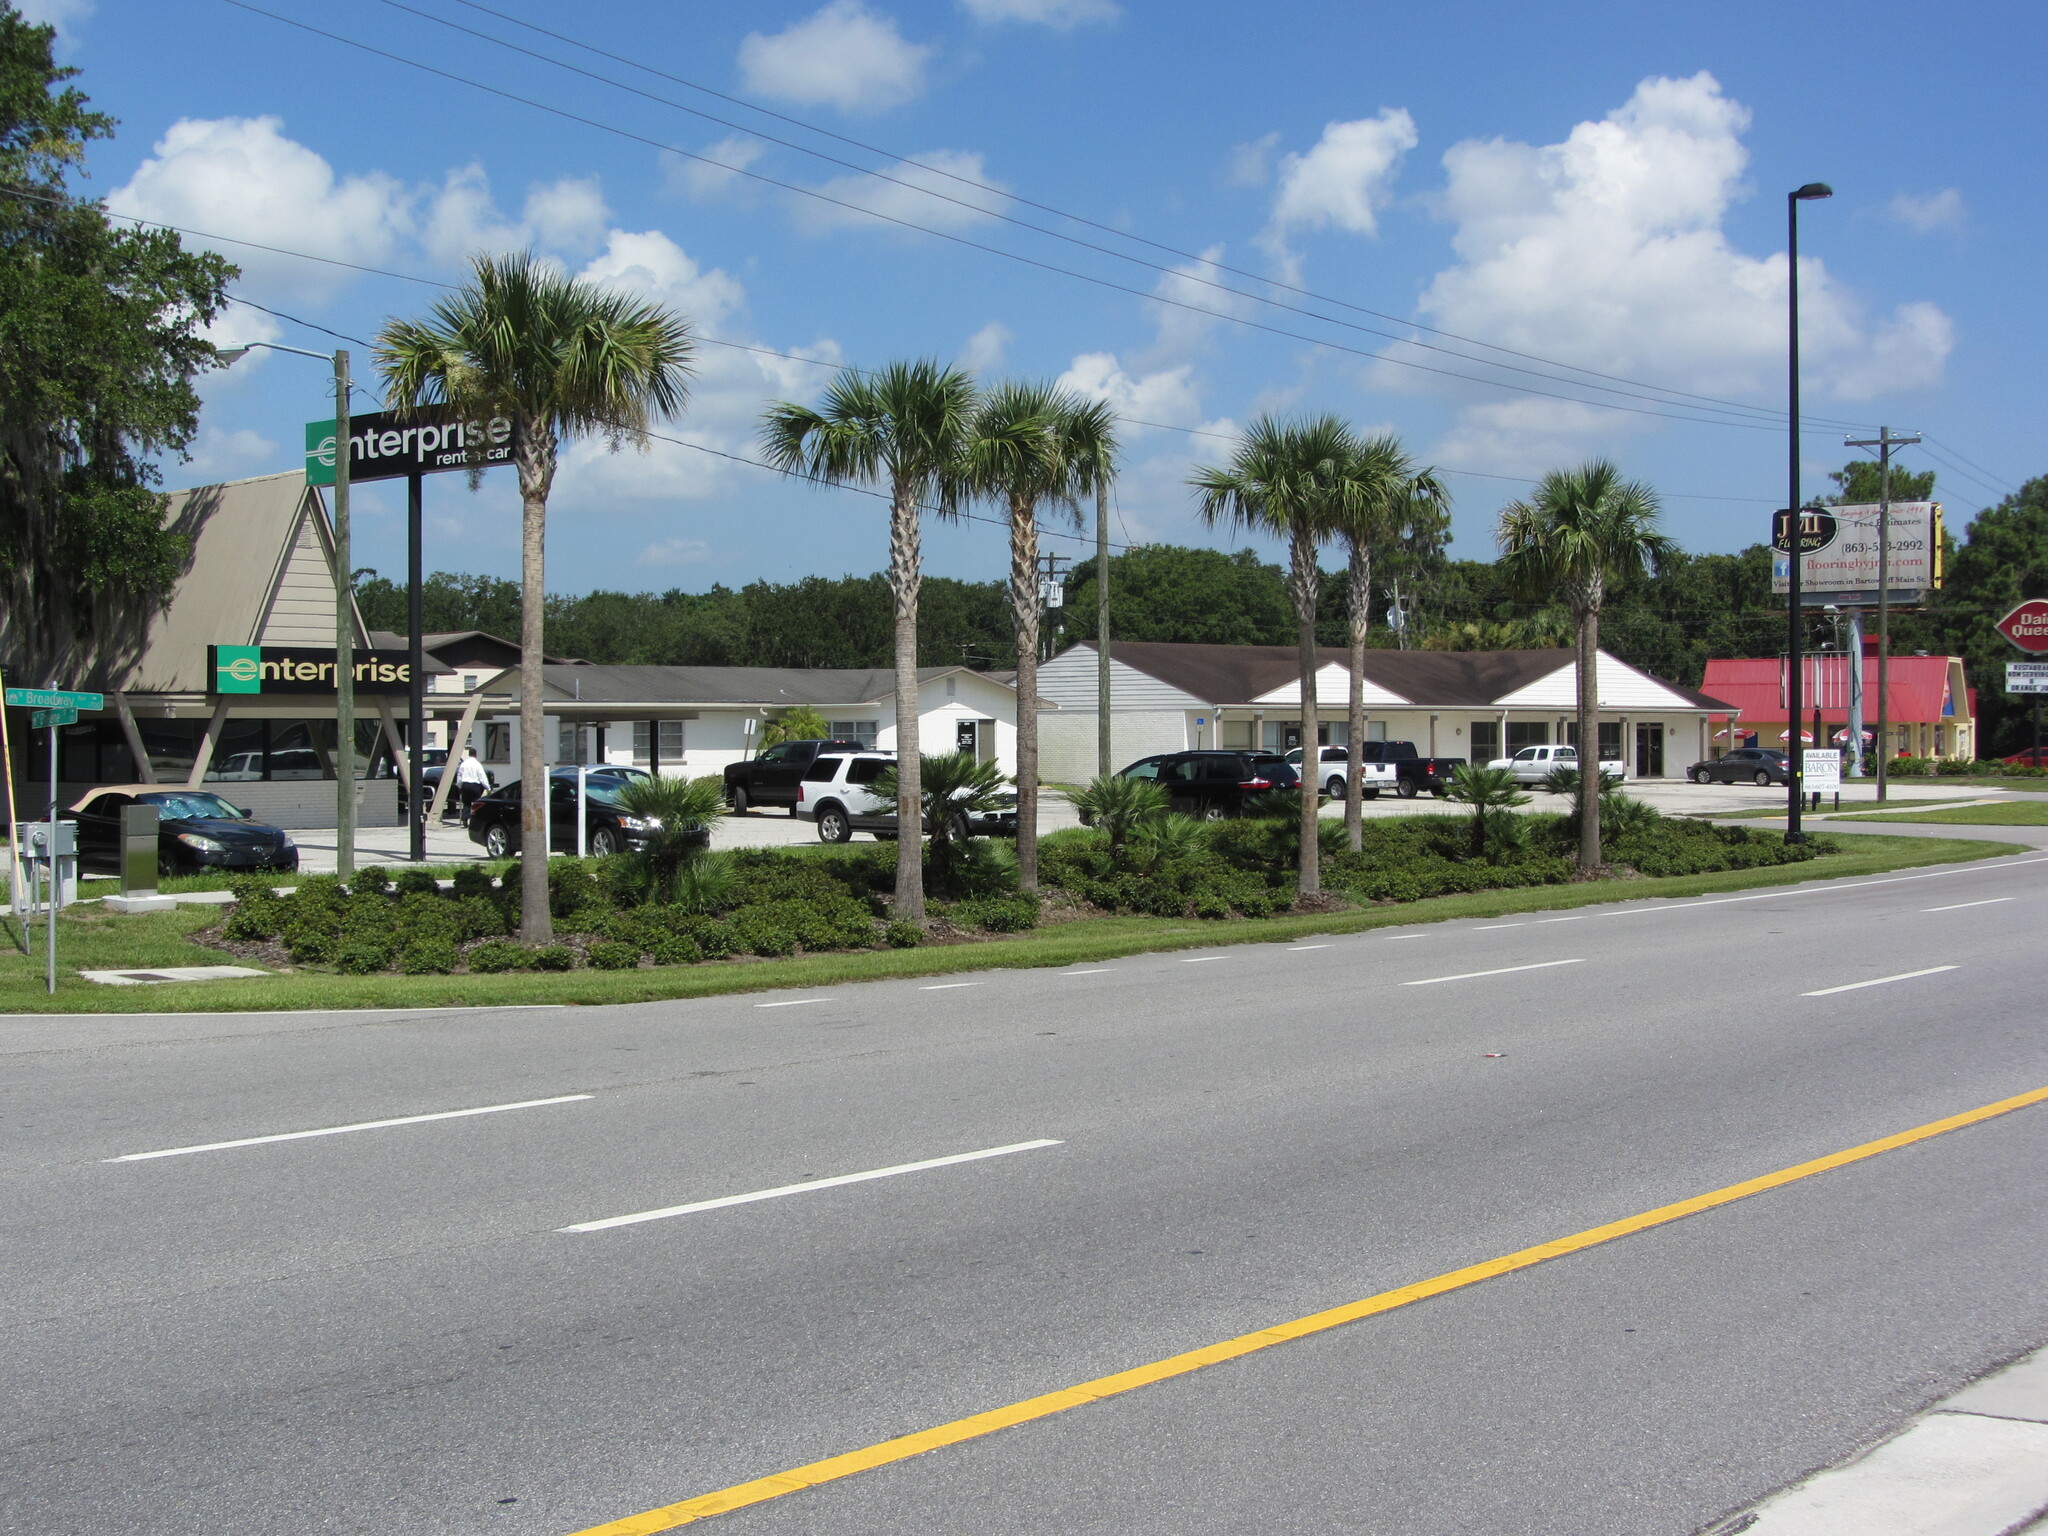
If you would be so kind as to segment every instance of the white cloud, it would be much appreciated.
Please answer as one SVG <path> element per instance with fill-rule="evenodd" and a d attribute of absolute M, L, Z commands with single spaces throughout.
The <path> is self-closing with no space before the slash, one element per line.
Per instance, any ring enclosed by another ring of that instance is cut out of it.
<path fill-rule="evenodd" d="M 191 445 L 189 462 L 178 470 L 180 476 L 202 484 L 296 466 L 284 461 L 278 444 L 249 429 L 220 430 L 209 426 L 201 429 Z"/>
<path fill-rule="evenodd" d="M 1895 219 L 1918 233 L 1926 234 L 1939 229 L 1960 226 L 1964 216 L 1964 204 L 1960 190 L 1947 187 L 1939 192 L 1923 195 L 1900 193 L 1891 200 L 1890 211 Z"/>
<path fill-rule="evenodd" d="M 172 125 L 130 179 L 106 199 L 113 212 L 360 264 L 383 264 L 409 225 L 409 195 L 397 181 L 380 173 L 338 178 L 324 157 L 283 135 L 278 117 L 183 119 Z M 342 269 L 269 253 L 223 239 L 217 247 L 251 279 L 270 291 L 323 298 L 348 278 Z"/>
<path fill-rule="evenodd" d="M 565 178 L 550 184 L 535 183 L 529 190 L 521 219 L 512 222 L 499 211 L 482 164 L 474 163 L 450 172 L 428 205 L 419 237 L 430 258 L 444 266 L 462 266 L 476 253 L 501 254 L 533 247 L 580 254 L 594 247 L 603 234 L 609 214 L 596 179 Z"/>
<path fill-rule="evenodd" d="M 17 6 L 24 20 L 34 24 L 49 24 L 57 29 L 59 45 L 67 51 L 78 43 L 78 26 L 92 15 L 96 8 L 94 0 L 17 0 Z"/>
<path fill-rule="evenodd" d="M 1113 21 L 1121 15 L 1121 8 L 1111 0 L 960 0 L 961 7 L 976 20 L 988 24 L 1010 21 L 1047 26 L 1065 32 L 1085 23 Z"/>
<path fill-rule="evenodd" d="M 1403 108 L 1383 108 L 1377 117 L 1327 124 L 1318 142 L 1304 154 L 1287 154 L 1280 163 L 1273 214 L 1260 243 L 1290 272 L 1295 264 L 1287 243 L 1291 231 L 1332 228 L 1363 235 L 1377 234 L 1377 210 L 1387 202 L 1391 180 L 1404 154 L 1420 141 L 1412 116 Z"/>
<path fill-rule="evenodd" d="M 712 556 L 712 547 L 703 540 L 684 538 L 673 538 L 648 544 L 639 554 L 638 563 L 642 565 L 663 566 L 677 566 L 701 563 Z"/>
<path fill-rule="evenodd" d="M 604 285 L 622 289 L 672 308 L 690 320 L 694 328 L 706 334 L 715 333 L 745 302 L 744 286 L 720 269 L 705 270 L 666 235 L 658 230 L 640 233 L 612 230 L 604 251 L 586 266 L 579 276 Z"/>
<path fill-rule="evenodd" d="M 700 159 L 690 159 L 670 151 L 662 151 L 661 158 L 665 189 L 701 201 L 732 193 L 745 187 L 744 179 L 735 172 L 748 169 L 765 153 L 766 147 L 760 140 L 734 134 L 704 149 Z"/>
<path fill-rule="evenodd" d="M 1688 79 L 1646 78 L 1625 105 L 1598 121 L 1580 122 L 1563 143 L 1539 146 L 1496 139 L 1458 143 L 1443 158 L 1449 176 L 1439 207 L 1456 225 L 1452 243 L 1459 261 L 1436 275 L 1419 301 L 1422 313 L 1445 330 L 1610 373 L 1661 380 L 1697 393 L 1769 396 L 1782 382 L 1787 267 L 1782 253 L 1756 259 L 1731 248 L 1721 224 L 1741 188 L 1749 114 L 1703 72 Z M 1817 259 L 1801 264 L 1803 355 L 1810 387 L 1846 400 L 1923 387 L 1938 380 L 1954 337 L 1947 317 L 1929 305 L 1906 305 L 1874 327 Z M 1449 462 L 1500 464 L 1511 450 L 1518 469 L 1640 427 L 1644 420 L 1544 401 L 1495 401 L 1468 409 L 1438 451 Z M 1383 365 L 1375 382 L 1412 387 L 1417 377 Z"/>
<path fill-rule="evenodd" d="M 1264 185 L 1271 178 L 1273 154 L 1282 139 L 1280 133 L 1276 131 L 1234 147 L 1227 163 L 1224 178 L 1227 185 L 1248 187 Z"/>
<path fill-rule="evenodd" d="M 891 182 L 857 174 L 832 179 L 816 190 L 848 207 L 840 207 L 797 196 L 792 205 L 798 227 L 814 234 L 841 228 L 890 229 L 912 233 L 878 220 L 897 220 L 947 232 L 987 222 L 1008 205 L 1007 191 L 991 179 L 980 153 L 939 149 L 915 156 L 916 163 L 901 160 L 887 167 Z M 995 192 L 962 185 L 954 176 L 996 188 Z"/>
<path fill-rule="evenodd" d="M 1174 363 L 1194 352 L 1225 316 L 1243 315 L 1252 302 L 1226 289 L 1229 279 L 1218 264 L 1225 249 L 1220 243 L 1203 250 L 1197 260 L 1176 266 L 1163 273 L 1153 288 L 1156 299 L 1145 306 L 1155 325 L 1155 341 L 1132 358 L 1135 366 L 1149 367 Z"/>
<path fill-rule="evenodd" d="M 559 499 L 566 511 L 639 511 L 657 514 L 679 502 L 699 500 L 765 479 L 764 474 L 717 456 L 722 453 L 752 458 L 761 411 L 771 400 L 813 397 L 831 377 L 842 355 L 836 343 L 826 340 L 809 347 L 777 347 L 784 356 L 742 349 L 752 341 L 730 324 L 746 307 L 745 286 L 721 269 L 706 269 L 661 231 L 613 231 L 604 249 L 578 275 L 669 305 L 689 319 L 700 340 L 687 408 L 677 420 L 652 424 L 657 437 L 640 450 L 629 446 L 614 453 L 602 437 L 581 437 L 564 447 Z M 649 547 L 667 550 L 663 563 L 684 563 L 687 540 L 670 540 Z"/>
<path fill-rule="evenodd" d="M 1008 344 L 1015 339 L 1013 332 L 999 321 L 991 321 L 970 336 L 959 354 L 959 365 L 968 371 L 980 375 L 986 375 L 1002 368 L 1006 360 Z"/>
<path fill-rule="evenodd" d="M 1200 409 L 1199 395 L 1193 383 L 1193 366 L 1188 364 L 1134 376 L 1125 370 L 1113 353 L 1102 352 L 1077 355 L 1057 381 L 1058 387 L 1108 403 L 1118 416 L 1168 426 L 1184 424 L 1198 417 Z M 1145 429 L 1126 425 L 1125 432 L 1140 432 Z"/>
<path fill-rule="evenodd" d="M 851 111 L 877 110 L 904 104 L 923 93 L 925 64 L 933 49 L 904 40 L 892 19 L 872 12 L 858 0 L 833 0 L 817 13 L 772 36 L 751 32 L 741 43 L 738 61 L 746 90 L 803 105 L 830 105 Z"/>

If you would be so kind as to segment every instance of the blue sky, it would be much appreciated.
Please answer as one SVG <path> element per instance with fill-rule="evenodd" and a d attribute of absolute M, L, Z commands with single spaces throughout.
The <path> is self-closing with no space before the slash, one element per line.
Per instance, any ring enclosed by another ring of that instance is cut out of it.
<path fill-rule="evenodd" d="M 797 126 L 530 32 L 455 0 L 251 0 L 261 8 L 619 130 L 540 111 L 216 0 L 32 0 L 121 134 L 93 152 L 91 188 L 133 215 L 444 283 L 460 280 L 467 251 L 533 245 L 578 271 L 675 304 L 706 337 L 693 406 L 646 455 L 583 444 L 567 451 L 550 518 L 550 590 L 682 588 L 878 569 L 886 554 L 878 502 L 790 484 L 700 450 L 747 455 L 764 401 L 815 396 L 830 365 L 926 354 L 1102 394 L 1129 424 L 1115 538 L 1232 544 L 1195 523 L 1183 479 L 1259 411 L 1336 411 L 1451 472 L 1458 555 L 1487 558 L 1497 509 L 1547 468 L 1604 452 L 1661 490 L 1670 532 L 1700 551 L 1755 543 L 1786 486 L 1782 428 L 1664 391 L 1783 411 L 1783 191 L 1818 178 L 1838 191 L 1801 218 L 1808 415 L 1926 431 L 1953 522 L 2048 464 L 2042 412 L 2043 97 L 2036 78 L 2048 13 L 2024 4 L 1410 5 L 1109 0 L 850 0 L 730 7 L 610 0 L 575 7 L 489 0 L 492 9 L 794 119 Z M 295 466 L 303 420 L 327 414 L 317 362 L 261 353 L 209 381 L 196 462 L 168 469 L 172 486 Z M 359 338 L 432 302 L 434 287 L 223 243 L 252 302 Z M 509 470 L 474 494 L 453 474 L 429 482 L 428 567 L 517 574 L 516 496 Z M 927 569 L 968 578 L 1003 574 L 1003 531 L 973 523 L 927 533 Z M 402 570 L 402 519 L 389 489 L 359 493 L 358 564 Z M 330 338 L 244 306 L 220 333 L 321 349 Z M 1809 494 L 1847 457 L 1840 426 L 1810 426 L 1804 454 Z M 514 54 L 416 15 L 438 16 L 541 54 Z M 766 134 L 820 150 L 857 170 L 767 142 Z M 992 214 L 1040 224 L 1104 251 L 1021 228 Z M 841 207 L 721 167 L 824 193 Z M 650 95 L 559 70 L 569 62 Z"/>

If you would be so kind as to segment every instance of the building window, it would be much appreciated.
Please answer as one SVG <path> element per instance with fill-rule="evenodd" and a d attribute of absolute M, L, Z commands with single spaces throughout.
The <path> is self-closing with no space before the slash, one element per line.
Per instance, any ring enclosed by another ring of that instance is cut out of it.
<path fill-rule="evenodd" d="M 510 763 L 511 728 L 509 723 L 486 723 L 483 728 L 484 736 L 483 759 L 490 763 Z"/>
<path fill-rule="evenodd" d="M 684 723 L 681 719 L 653 721 L 633 721 L 633 760 L 637 765 L 650 763 L 650 726 L 658 726 L 659 735 L 658 740 L 660 759 L 664 764 L 681 761 L 685 748 Z"/>
<path fill-rule="evenodd" d="M 559 729 L 557 762 L 563 764 L 585 764 L 591 761 L 591 747 L 595 732 L 584 722 L 564 720 L 559 722 Z"/>
<path fill-rule="evenodd" d="M 1471 726 L 1470 762 L 1476 766 L 1484 766 L 1490 761 L 1503 755 L 1500 750 L 1498 722 L 1490 720 L 1475 720 Z"/>
<path fill-rule="evenodd" d="M 466 693 L 473 692 L 479 687 L 480 675 L 475 673 L 462 673 L 461 678 L 462 691 Z"/>
<path fill-rule="evenodd" d="M 874 720 L 842 720 L 829 722 L 830 735 L 836 739 L 857 740 L 864 749 L 872 749 L 875 744 L 878 726 L 878 722 Z"/>
<path fill-rule="evenodd" d="M 1550 739 L 1550 727 L 1547 721 L 1511 721 L 1507 723 L 1505 755 L 1511 756 L 1525 746 L 1549 744 Z"/>

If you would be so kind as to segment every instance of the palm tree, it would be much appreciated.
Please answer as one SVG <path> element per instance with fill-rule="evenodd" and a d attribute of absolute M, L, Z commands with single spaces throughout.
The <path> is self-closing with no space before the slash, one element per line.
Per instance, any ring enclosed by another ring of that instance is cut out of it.
<path fill-rule="evenodd" d="M 1143 825 L 1169 815 L 1171 802 L 1166 789 L 1153 780 L 1112 775 L 1100 776 L 1070 797 L 1084 823 L 1103 832 L 1113 852 L 1122 849 Z"/>
<path fill-rule="evenodd" d="M 1497 536 L 1505 575 L 1526 599 L 1560 599 L 1574 619 L 1577 660 L 1577 723 L 1579 760 L 1597 765 L 1578 781 L 1579 864 L 1586 869 L 1601 865 L 1598 718 L 1598 626 L 1607 581 L 1632 570 L 1660 570 L 1677 554 L 1676 544 L 1658 530 L 1659 500 L 1645 483 L 1624 481 L 1612 461 L 1594 460 L 1574 468 L 1546 473 L 1530 500 L 1514 502 L 1502 510 Z"/>
<path fill-rule="evenodd" d="M 1528 802 L 1529 796 L 1522 791 L 1512 771 L 1467 764 L 1457 769 L 1446 792 L 1447 798 L 1472 806 L 1473 813 L 1471 856 L 1476 860 L 1485 857 L 1487 824 L 1490 817 Z"/>
<path fill-rule="evenodd" d="M 1002 808 L 1008 798 L 1008 781 L 995 763 L 979 759 L 971 750 L 939 755 L 924 755 L 919 764 L 919 790 L 924 824 L 928 826 L 933 880 L 943 894 L 951 891 L 955 844 L 965 844 L 972 836 L 971 817 Z M 872 785 L 873 793 L 884 799 L 899 794 L 903 763 L 900 755 L 895 766 L 883 772 Z M 921 856 L 916 837 L 898 838 Z"/>
<path fill-rule="evenodd" d="M 520 775 L 526 789 L 520 810 L 523 849 L 546 848 L 549 815 L 543 731 L 544 544 L 547 505 L 563 436 L 601 431 L 614 443 L 642 442 L 650 419 L 675 415 L 685 404 L 694 346 L 687 321 L 665 308 L 567 276 L 530 253 L 473 257 L 471 281 L 435 305 L 426 320 L 389 320 L 379 334 L 374 355 L 391 408 L 401 412 L 430 404 L 447 405 L 462 419 L 503 415 L 512 419 L 522 505 Z M 524 857 L 522 861 L 521 937 L 531 944 L 552 938 L 545 858 Z"/>
<path fill-rule="evenodd" d="M 1116 449 L 1113 414 L 1106 403 L 1086 400 L 1048 385 L 1011 382 L 985 393 L 974 415 L 964 456 L 968 489 L 1006 507 L 1011 532 L 1011 602 L 1016 638 L 1018 857 L 1020 888 L 1029 892 L 1037 889 L 1037 818 L 1039 782 L 1039 739 L 1036 707 L 1040 608 L 1037 516 L 1040 503 L 1050 503 L 1081 521 L 1081 501 L 1111 469 Z"/>
<path fill-rule="evenodd" d="M 1370 621 L 1373 560 L 1377 544 L 1409 538 L 1419 526 L 1433 532 L 1441 527 L 1447 515 L 1448 494 L 1432 470 L 1416 470 L 1395 436 L 1386 434 L 1360 442 L 1352 475 L 1373 485 L 1375 491 L 1338 516 L 1332 531 L 1347 545 L 1348 730 L 1346 818 L 1347 845 L 1353 853 L 1362 850 L 1362 774 L 1365 725 L 1363 668 Z"/>
<path fill-rule="evenodd" d="M 710 830 L 726 812 L 723 778 L 708 775 L 695 778 L 663 777 L 633 778 L 618 791 L 617 800 L 627 812 L 645 823 L 646 842 L 638 852 L 629 856 L 641 870 L 652 901 L 673 901 L 684 870 L 708 849 Z"/>
<path fill-rule="evenodd" d="M 760 441 L 766 459 L 786 473 L 823 483 L 885 486 L 891 510 L 889 581 L 894 601 L 897 786 L 899 837 L 895 916 L 920 923 L 925 914 L 920 837 L 917 611 L 921 581 L 920 506 L 929 499 L 943 515 L 951 515 L 959 499 L 961 461 L 977 394 L 968 374 L 929 360 L 893 363 L 876 373 L 842 372 L 816 409 L 780 401 L 765 412 Z"/>
<path fill-rule="evenodd" d="M 1304 898 L 1319 893 L 1319 809 L 1320 773 L 1315 686 L 1317 667 L 1315 627 L 1320 576 L 1316 549 L 1334 526 L 1370 505 L 1375 485 L 1362 471 L 1361 447 L 1345 423 L 1332 415 L 1286 424 L 1266 415 L 1253 423 L 1228 465 L 1201 469 L 1189 481 L 1199 494 L 1199 513 L 1210 527 L 1227 521 L 1247 530 L 1285 537 L 1291 550 L 1287 583 L 1297 622 L 1303 761 L 1298 889 Z"/>

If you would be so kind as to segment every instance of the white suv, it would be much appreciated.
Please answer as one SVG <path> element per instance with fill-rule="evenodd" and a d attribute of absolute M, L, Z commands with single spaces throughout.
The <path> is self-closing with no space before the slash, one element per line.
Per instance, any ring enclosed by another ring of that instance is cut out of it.
<path fill-rule="evenodd" d="M 894 753 L 864 752 L 847 754 L 821 754 L 806 768 L 798 784 L 792 814 L 815 820 L 820 841 L 842 843 L 850 840 L 857 824 L 864 830 L 875 830 L 875 823 L 884 819 L 892 832 L 895 824 L 894 803 L 873 794 L 870 786 L 896 764 Z"/>
<path fill-rule="evenodd" d="M 821 842 L 848 842 L 856 830 L 870 832 L 879 839 L 894 839 L 897 829 L 895 802 L 875 794 L 871 786 L 897 763 L 893 752 L 822 753 L 806 770 L 798 784 L 793 815 L 814 819 Z M 1011 792 L 1004 803 L 991 810 L 956 817 L 955 837 L 1016 835 L 1016 798 Z"/>

